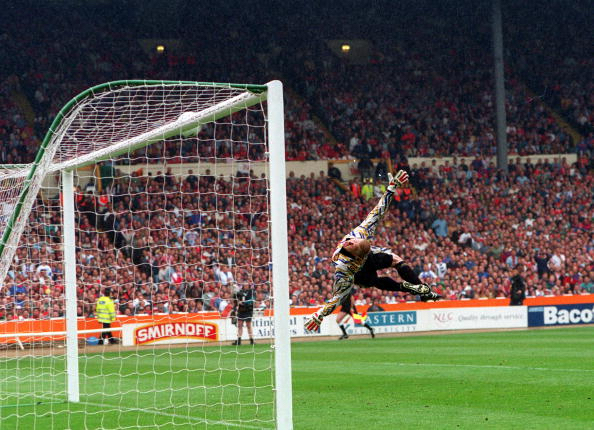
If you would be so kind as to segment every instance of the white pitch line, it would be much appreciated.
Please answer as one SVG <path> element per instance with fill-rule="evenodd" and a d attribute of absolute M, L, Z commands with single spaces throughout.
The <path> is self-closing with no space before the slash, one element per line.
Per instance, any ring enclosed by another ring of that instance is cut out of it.
<path fill-rule="evenodd" d="M 570 372 L 594 372 L 594 369 L 585 369 L 549 368 L 533 367 L 489 365 L 475 365 L 465 364 L 433 363 L 393 363 L 385 362 L 380 364 L 391 366 L 390 365 L 404 366 L 403 367 L 409 366 L 432 367 L 454 367 L 477 368 L 487 368 L 511 370 L 525 370 L 544 371 L 551 372 L 549 371 Z"/>
<path fill-rule="evenodd" d="M 80 401 L 79 404 L 83 403 L 90 406 L 95 406 L 104 408 L 109 407 L 124 411 L 136 411 L 166 416 L 174 418 L 186 419 L 210 425 L 221 425 L 225 426 L 245 428 L 247 429 L 268 430 L 272 429 L 272 427 L 258 427 L 242 423 L 240 424 L 224 421 L 210 420 L 201 418 L 175 414 L 155 410 L 122 406 L 91 402 Z"/>

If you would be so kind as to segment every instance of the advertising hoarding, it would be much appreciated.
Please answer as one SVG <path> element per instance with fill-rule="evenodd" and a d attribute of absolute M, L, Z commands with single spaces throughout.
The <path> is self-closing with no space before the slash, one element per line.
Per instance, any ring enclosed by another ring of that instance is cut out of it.
<path fill-rule="evenodd" d="M 528 323 L 529 327 L 555 326 L 566 325 L 575 325 L 590 324 L 594 323 L 594 303 L 578 303 L 576 304 L 571 304 L 544 306 L 532 306 L 528 307 Z"/>

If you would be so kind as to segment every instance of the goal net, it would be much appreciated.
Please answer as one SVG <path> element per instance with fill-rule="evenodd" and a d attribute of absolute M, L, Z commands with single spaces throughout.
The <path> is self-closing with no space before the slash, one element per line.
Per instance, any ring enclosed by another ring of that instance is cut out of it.
<path fill-rule="evenodd" d="M 265 85 L 245 85 L 155 81 L 118 81 L 94 87 L 74 98 L 58 113 L 33 164 L 0 169 L 0 385 L 0 423 L 7 428 L 291 428 L 291 396 L 288 306 L 282 86 L 278 81 Z M 108 327 L 97 304 L 104 295 L 112 298 L 117 317 Z M 235 315 L 241 301 L 240 314 L 252 313 L 252 325 Z M 237 341 L 241 326 L 243 336 L 239 345 Z"/>

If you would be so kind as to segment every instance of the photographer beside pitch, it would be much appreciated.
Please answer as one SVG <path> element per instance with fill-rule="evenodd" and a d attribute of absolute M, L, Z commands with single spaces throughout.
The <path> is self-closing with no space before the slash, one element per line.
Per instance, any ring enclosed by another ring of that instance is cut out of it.
<path fill-rule="evenodd" d="M 305 324 L 305 329 L 310 331 L 319 329 L 323 318 L 331 314 L 343 299 L 350 294 L 354 284 L 366 287 L 374 287 L 384 290 L 409 292 L 420 296 L 422 300 L 436 300 L 441 297 L 426 284 L 422 283 L 411 267 L 404 262 L 402 258 L 392 252 L 388 249 L 371 246 L 370 241 L 373 237 L 380 222 L 388 209 L 397 188 L 405 186 L 408 181 L 408 174 L 403 170 L 399 170 L 394 177 L 388 172 L 389 185 L 377 204 L 361 224 L 342 238 L 333 254 L 332 259 L 335 269 L 333 291 L 333 296 L 321 309 L 312 314 Z M 389 277 L 378 277 L 376 272 L 393 266 L 405 282 L 398 282 Z"/>

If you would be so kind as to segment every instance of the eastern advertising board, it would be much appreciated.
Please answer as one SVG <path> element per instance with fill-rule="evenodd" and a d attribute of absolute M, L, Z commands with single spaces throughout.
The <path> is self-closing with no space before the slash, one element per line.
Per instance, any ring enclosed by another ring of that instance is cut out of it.
<path fill-rule="evenodd" d="M 388 333 L 412 332 L 417 331 L 418 319 L 419 311 L 397 311 L 393 312 L 376 312 L 368 313 L 367 316 L 366 322 L 373 327 L 375 334 Z M 351 320 L 347 330 L 349 334 L 368 334 L 368 330 L 362 325 Z M 335 334 L 341 334 L 339 331 Z"/>

